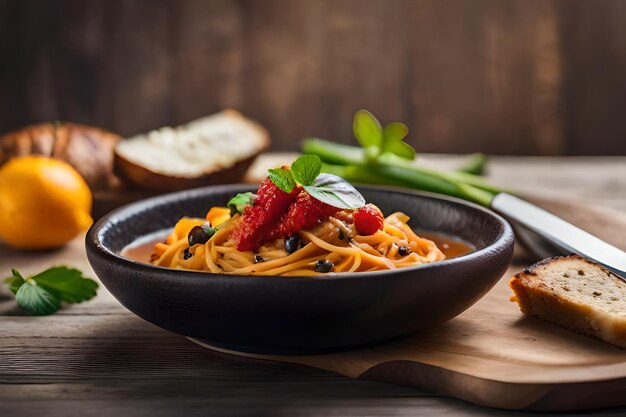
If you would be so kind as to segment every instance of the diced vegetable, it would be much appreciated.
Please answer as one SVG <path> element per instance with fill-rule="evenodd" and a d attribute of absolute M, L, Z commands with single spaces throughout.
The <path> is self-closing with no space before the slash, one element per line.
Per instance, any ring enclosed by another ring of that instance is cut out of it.
<path fill-rule="evenodd" d="M 208 212 L 206 216 L 206 220 L 214 227 L 218 226 L 224 222 L 230 219 L 231 215 L 231 210 L 227 207 L 222 207 L 216 206 L 211 208 Z"/>

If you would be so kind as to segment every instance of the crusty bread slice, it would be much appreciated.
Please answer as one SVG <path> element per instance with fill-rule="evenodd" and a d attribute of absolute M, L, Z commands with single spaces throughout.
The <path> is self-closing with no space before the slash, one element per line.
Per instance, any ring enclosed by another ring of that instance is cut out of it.
<path fill-rule="evenodd" d="M 120 177 L 141 188 L 165 191 L 190 188 L 207 185 L 239 181 L 256 156 L 269 147 L 270 142 L 268 133 L 262 126 L 246 118 L 234 110 L 227 110 L 199 119 L 175 128 L 166 127 L 120 141 L 115 148 L 115 170 Z"/>
<path fill-rule="evenodd" d="M 569 256 L 546 259 L 531 266 L 511 279 L 509 283 L 515 294 L 510 299 L 517 302 L 522 312 L 526 314 L 539 317 L 582 334 L 600 339 L 626 349 L 626 282 L 601 266 L 579 256 Z"/>

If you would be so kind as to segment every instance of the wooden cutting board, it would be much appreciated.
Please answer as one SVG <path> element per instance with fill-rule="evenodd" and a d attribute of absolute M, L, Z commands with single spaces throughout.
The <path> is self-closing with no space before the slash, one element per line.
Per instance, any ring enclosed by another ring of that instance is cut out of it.
<path fill-rule="evenodd" d="M 426 388 L 441 394 L 496 408 L 561 411 L 626 405 L 626 351 L 574 333 L 538 319 L 523 317 L 515 303 L 509 302 L 508 278 L 536 260 L 530 252 L 517 245 L 513 265 L 497 285 L 480 301 L 458 317 L 436 328 L 366 349 L 325 355 L 305 356 L 265 356 L 231 352 L 227 353 L 259 359 L 295 363 L 332 371 L 353 378 L 388 382 Z M 626 213 L 573 201 L 542 199 L 525 196 L 531 201 L 626 251 Z M 152 195 L 141 191 L 132 192 L 96 194 L 95 217 L 121 204 Z M 277 166 L 293 159 L 293 155 L 273 155 L 253 167 L 245 180 L 257 183 L 269 166 Z"/>
<path fill-rule="evenodd" d="M 518 262 L 529 255 L 520 253 L 514 264 L 496 286 L 480 301 L 458 317 L 438 327 L 366 349 L 324 355 L 304 356 L 279 356 L 253 355 L 227 351 L 204 345 L 209 348 L 232 354 L 259 359 L 295 363 L 331 371 L 353 378 L 388 382 L 425 388 L 441 394 L 466 400 L 479 405 L 507 409 L 523 409 L 547 411 L 563 411 L 626 405 L 626 351 L 600 341 L 579 335 L 538 319 L 523 317 L 516 304 L 509 301 L 508 278 L 528 265 Z M 572 203 L 533 199 L 538 204 L 621 248 L 626 250 L 626 214 L 615 210 Z"/>

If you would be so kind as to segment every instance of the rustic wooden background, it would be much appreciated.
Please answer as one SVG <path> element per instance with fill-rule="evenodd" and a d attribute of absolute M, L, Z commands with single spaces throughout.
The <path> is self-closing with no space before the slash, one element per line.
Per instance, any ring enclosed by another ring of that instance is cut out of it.
<path fill-rule="evenodd" d="M 60 119 L 93 124 L 129 135 L 167 124 L 175 124 L 228 107 L 235 107 L 269 127 L 274 138 L 274 150 L 295 150 L 301 138 L 312 135 L 352 142 L 351 119 L 356 108 L 369 108 L 384 121 L 404 120 L 411 129 L 410 142 L 420 151 L 453 152 L 485 151 L 498 154 L 626 154 L 626 1 L 611 0 L 512 0 L 314 0 L 195 0 L 175 1 L 153 0 L 0 0 L 0 133 L 36 121 Z"/>

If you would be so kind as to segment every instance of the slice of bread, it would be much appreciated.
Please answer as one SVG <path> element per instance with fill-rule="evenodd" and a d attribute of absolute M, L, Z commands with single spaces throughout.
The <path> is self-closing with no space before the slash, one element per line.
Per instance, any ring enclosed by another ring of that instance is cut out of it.
<path fill-rule="evenodd" d="M 234 110 L 227 110 L 199 119 L 175 128 L 166 127 L 120 141 L 115 148 L 115 171 L 121 177 L 140 188 L 164 191 L 191 188 L 200 186 L 239 181 L 258 154 L 267 149 L 270 143 L 268 132 L 260 125 L 246 118 Z"/>
<path fill-rule="evenodd" d="M 538 317 L 585 335 L 600 339 L 622 348 L 626 348 L 626 282 L 601 266 L 579 256 L 574 256 L 550 258 L 537 263 L 511 278 L 510 285 L 514 293 L 510 301 L 516 301 L 523 313 Z"/>

